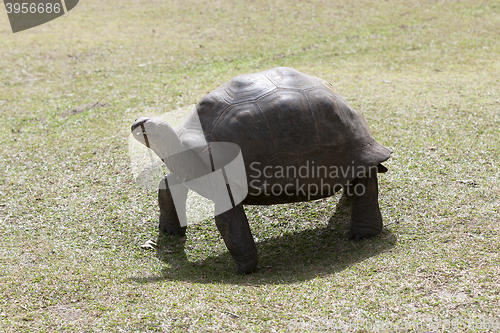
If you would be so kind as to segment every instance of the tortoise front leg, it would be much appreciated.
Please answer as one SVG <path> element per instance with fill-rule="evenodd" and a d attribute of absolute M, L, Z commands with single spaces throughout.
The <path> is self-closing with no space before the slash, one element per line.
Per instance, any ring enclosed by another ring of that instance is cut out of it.
<path fill-rule="evenodd" d="M 233 208 L 219 215 L 215 216 L 216 225 L 223 239 L 228 250 L 232 257 L 236 262 L 238 274 L 248 274 L 254 272 L 257 268 L 257 250 L 242 204 L 239 204 Z"/>
<path fill-rule="evenodd" d="M 185 205 L 187 198 L 188 189 L 183 186 L 175 186 L 175 190 L 173 192 L 169 187 L 169 180 L 171 184 L 175 184 L 175 175 L 170 174 L 160 181 L 158 196 L 158 204 L 160 209 L 159 226 L 159 230 L 161 234 L 178 235 L 185 236 L 186 230 L 186 226 L 181 226 L 178 214 L 183 214 L 184 220 L 186 215 Z M 174 194 L 178 203 L 183 203 L 183 207 L 182 211 L 177 212 L 173 199 Z"/>
<path fill-rule="evenodd" d="M 356 178 L 345 188 L 345 192 L 351 201 L 351 221 L 349 233 L 349 238 L 358 241 L 364 238 L 369 238 L 378 234 L 382 231 L 383 226 L 382 217 L 379 207 L 378 198 L 378 191 L 377 174 L 374 172 L 370 172 L 363 178 Z"/>

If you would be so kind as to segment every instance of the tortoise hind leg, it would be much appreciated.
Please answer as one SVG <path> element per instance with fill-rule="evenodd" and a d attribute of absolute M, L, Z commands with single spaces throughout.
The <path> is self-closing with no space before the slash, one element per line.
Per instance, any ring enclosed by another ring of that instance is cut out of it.
<path fill-rule="evenodd" d="M 256 271 L 258 258 L 257 257 L 257 250 L 242 204 L 240 204 L 225 212 L 215 216 L 216 225 L 223 239 L 228 250 L 232 257 L 236 262 L 238 274 L 248 274 Z"/>
<path fill-rule="evenodd" d="M 185 205 L 187 197 L 188 189 L 183 186 L 175 186 L 175 189 L 170 189 L 168 184 L 175 184 L 175 177 L 171 174 L 161 180 L 158 193 L 158 202 L 160 210 L 159 225 L 159 230 L 161 234 L 178 235 L 185 236 L 186 230 L 186 226 L 181 226 L 179 217 L 185 221 L 186 219 L 186 214 Z M 178 204 L 183 206 L 178 212 L 176 209 L 173 198 L 174 194 Z M 183 214 L 180 216 L 177 214 Z"/>
<path fill-rule="evenodd" d="M 378 191 L 377 174 L 374 172 L 369 172 L 362 178 L 355 178 L 346 188 L 345 192 L 350 199 L 351 203 L 351 221 L 349 233 L 349 238 L 358 241 L 364 238 L 369 238 L 378 234 L 382 231 L 383 226 L 382 217 L 379 207 L 378 198 Z"/>

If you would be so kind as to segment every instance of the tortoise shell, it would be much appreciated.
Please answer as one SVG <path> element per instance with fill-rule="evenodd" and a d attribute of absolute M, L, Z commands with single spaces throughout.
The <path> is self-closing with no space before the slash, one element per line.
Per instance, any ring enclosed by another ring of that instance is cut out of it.
<path fill-rule="evenodd" d="M 304 186 L 310 189 L 311 185 L 321 187 L 343 185 L 360 176 L 360 172 L 376 166 L 390 157 L 391 151 L 375 141 L 363 116 L 351 107 L 334 89 L 330 83 L 316 77 L 304 74 L 291 68 L 280 67 L 262 72 L 237 76 L 206 95 L 176 130 L 181 140 L 190 142 L 190 138 L 200 136 L 198 116 L 206 142 L 228 142 L 235 143 L 241 148 L 249 187 L 249 194 L 243 204 L 271 204 L 311 200 L 329 196 L 334 193 L 305 193 Z M 282 190 L 287 185 L 288 192 Z M 282 191 L 277 191 L 280 185 Z"/>

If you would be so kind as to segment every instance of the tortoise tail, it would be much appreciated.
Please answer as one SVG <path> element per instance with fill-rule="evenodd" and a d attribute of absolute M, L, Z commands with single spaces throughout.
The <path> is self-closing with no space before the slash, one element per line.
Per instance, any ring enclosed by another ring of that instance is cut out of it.
<path fill-rule="evenodd" d="M 384 166 L 382 164 L 378 164 L 377 167 L 377 173 L 384 173 L 388 171 L 388 169 Z"/>

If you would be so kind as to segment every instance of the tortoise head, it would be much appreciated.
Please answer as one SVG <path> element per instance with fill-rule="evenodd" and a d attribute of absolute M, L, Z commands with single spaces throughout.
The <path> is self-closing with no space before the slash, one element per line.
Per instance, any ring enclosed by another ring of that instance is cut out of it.
<path fill-rule="evenodd" d="M 150 148 L 163 160 L 175 154 L 184 150 L 180 139 L 174 130 L 165 120 L 158 118 L 149 118 L 141 117 L 137 119 L 131 127 L 131 131 L 135 139 L 149 148 Z"/>

